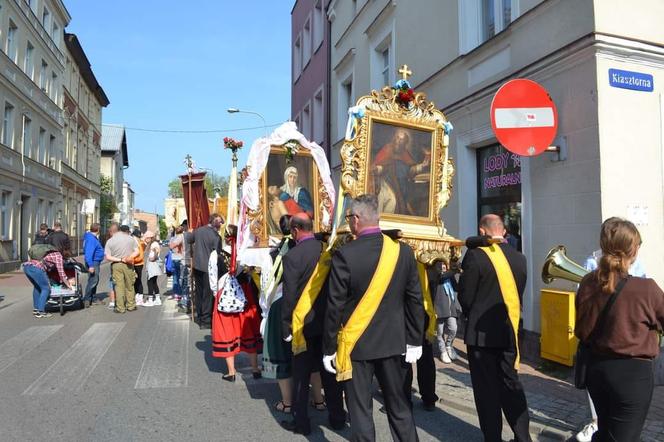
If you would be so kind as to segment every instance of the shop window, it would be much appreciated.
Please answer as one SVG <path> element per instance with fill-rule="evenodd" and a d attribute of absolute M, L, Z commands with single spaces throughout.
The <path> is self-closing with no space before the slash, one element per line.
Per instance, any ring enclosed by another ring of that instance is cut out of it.
<path fill-rule="evenodd" d="M 477 149 L 478 187 L 478 213 L 480 217 L 490 213 L 496 214 L 502 218 L 509 235 L 507 240 L 521 252 L 521 238 L 520 234 L 521 228 L 521 157 L 506 150 L 500 144 L 497 144 Z"/>

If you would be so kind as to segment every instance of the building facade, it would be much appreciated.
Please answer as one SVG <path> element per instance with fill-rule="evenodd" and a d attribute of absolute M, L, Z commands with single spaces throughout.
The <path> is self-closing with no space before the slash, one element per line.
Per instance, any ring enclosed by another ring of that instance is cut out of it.
<path fill-rule="evenodd" d="M 61 182 L 59 170 L 62 153 L 64 123 L 60 104 L 62 100 L 62 82 L 65 71 L 65 51 L 62 31 L 72 19 L 61 0 L 20 1 L 13 0 L 0 3 L 0 105 L 3 111 L 0 140 L 0 269 L 13 267 L 27 256 L 27 251 L 40 223 L 45 222 L 50 225 L 63 217 Z"/>
<path fill-rule="evenodd" d="M 113 217 L 114 221 L 120 222 L 123 197 L 124 171 L 129 165 L 127 146 L 127 139 L 125 130 L 123 126 L 119 125 L 102 124 L 101 156 L 100 163 L 100 169 L 101 179 L 105 178 L 111 180 L 110 194 L 118 210 Z M 108 220 L 102 220 L 103 224 Z"/>
<path fill-rule="evenodd" d="M 78 242 L 91 223 L 99 220 L 101 137 L 102 108 L 108 105 L 109 101 L 94 74 L 87 58 L 76 35 L 65 32 L 65 70 L 62 99 L 62 106 L 64 113 L 64 153 L 61 161 L 63 210 L 62 225 L 75 243 L 71 247 L 78 247 Z M 94 214 L 87 216 L 81 213 L 81 208 L 85 199 L 92 199 L 96 201 Z"/>
<path fill-rule="evenodd" d="M 330 0 L 296 0 L 291 13 L 292 39 L 292 67 L 291 120 L 297 123 L 298 129 L 306 138 L 319 144 L 329 156 L 329 23 L 326 16 L 326 9 Z"/>
<path fill-rule="evenodd" d="M 122 201 L 119 208 L 120 210 L 120 223 L 125 225 L 132 226 L 134 225 L 133 215 L 134 211 L 135 199 L 135 193 L 128 182 L 124 180 L 122 191 Z"/>
<path fill-rule="evenodd" d="M 662 286 L 664 282 L 664 257 L 658 247 L 664 243 L 664 162 L 662 134 L 664 130 L 664 31 L 659 22 L 664 13 L 664 1 L 648 0 L 627 3 L 616 0 L 422 0 L 415 9 L 408 2 L 355 0 L 332 1 L 326 11 L 331 24 L 331 101 L 332 165 L 338 168 L 347 110 L 357 98 L 394 81 L 397 67 L 406 63 L 412 70 L 411 85 L 429 96 L 455 126 L 450 138 L 450 155 L 457 166 L 452 199 L 442 214 L 449 233 L 460 238 L 475 234 L 480 216 L 492 212 L 500 214 L 521 238 L 521 247 L 528 260 L 529 278 L 523 304 L 523 328 L 536 333 L 540 331 L 540 290 L 546 287 L 538 276 L 548 250 L 559 243 L 567 246 L 568 256 L 579 263 L 599 247 L 599 226 L 609 216 L 623 216 L 636 222 L 644 240 L 639 254 L 648 274 Z M 561 147 L 561 153 L 547 153 L 534 157 L 522 157 L 510 154 L 496 140 L 490 125 L 490 106 L 493 95 L 502 84 L 513 78 L 529 78 L 545 86 L 558 108 L 558 132 L 553 144 Z M 573 285 L 557 280 L 553 287 L 574 290 Z M 498 158 L 506 160 L 496 168 Z"/>

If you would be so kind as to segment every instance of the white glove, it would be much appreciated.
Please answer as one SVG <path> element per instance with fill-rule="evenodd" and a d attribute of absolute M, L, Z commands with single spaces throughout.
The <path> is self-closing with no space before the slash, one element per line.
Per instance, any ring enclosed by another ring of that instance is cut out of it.
<path fill-rule="evenodd" d="M 293 338 L 292 334 L 287 337 L 283 339 L 285 340 L 283 341 L 287 342 L 291 342 Z"/>
<path fill-rule="evenodd" d="M 408 363 L 415 363 L 422 355 L 422 346 L 415 346 L 407 345 L 407 347 L 405 355 L 405 361 Z"/>
<path fill-rule="evenodd" d="M 329 373 L 336 374 L 336 370 L 334 365 L 336 360 L 336 353 L 335 353 L 331 355 L 327 355 L 323 356 L 323 363 L 324 367 Z"/>

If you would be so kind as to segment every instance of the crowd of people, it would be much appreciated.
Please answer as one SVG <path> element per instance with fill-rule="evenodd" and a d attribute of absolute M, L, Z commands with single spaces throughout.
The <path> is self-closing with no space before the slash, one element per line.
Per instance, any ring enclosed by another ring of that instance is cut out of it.
<path fill-rule="evenodd" d="M 469 247 L 458 269 L 441 262 L 427 268 L 417 262 L 410 247 L 379 227 L 379 201 L 375 195 L 362 195 L 352 200 L 345 217 L 354 239 L 335 249 L 327 246 L 324 236 L 314 233 L 311 215 L 305 212 L 282 216 L 278 223 L 284 238 L 270 253 L 273 264 L 269 275 L 259 275 L 257 268 L 238 266 L 235 245 L 237 229 L 227 226 L 222 240 L 223 216 L 212 214 L 208 224 L 189 232 L 186 225 L 179 226 L 169 243 L 174 296 L 185 313 L 194 310 L 194 319 L 201 329 L 211 329 L 211 354 L 227 361 L 223 381 L 236 382 L 235 356 L 240 352 L 248 353 L 253 377 L 277 379 L 282 398 L 273 407 L 288 416 L 280 425 L 297 434 L 310 434 L 310 410 L 327 411 L 330 428 L 341 430 L 350 422 L 351 441 L 375 441 L 372 402 L 374 377 L 380 389 L 393 440 L 417 441 L 411 390 L 414 363 L 424 410 L 436 409 L 434 347 L 445 364 L 458 358 L 454 345 L 458 319 L 464 319 L 465 341 L 476 408 L 485 441 L 502 441 L 503 414 L 517 441 L 531 441 L 526 395 L 518 376 L 521 305 L 527 277 L 526 257 L 507 238 L 503 220 L 495 214 L 484 215 L 479 222 L 479 235 L 495 240 Z M 590 352 L 586 383 L 594 419 L 579 435 L 578 440 L 610 441 L 638 440 L 653 394 L 653 360 L 658 354 L 660 337 L 664 323 L 664 294 L 653 280 L 634 270 L 642 237 L 632 222 L 612 217 L 602 224 L 599 249 L 585 265 L 590 270 L 579 286 L 576 302 L 576 335 Z M 99 241 L 99 224 L 93 224 L 85 237 L 85 261 L 90 275 L 84 296 L 91 301 L 95 296 L 101 261 L 111 261 L 112 306 L 118 314 L 161 303 L 157 279 L 164 271 L 160 256 L 161 248 L 153 232 L 130 232 L 128 226 L 111 225 L 104 248 Z M 35 239 L 54 246 L 41 257 L 25 262 L 24 272 L 34 286 L 34 316 L 46 316 L 44 305 L 48 296 L 46 272 L 53 270 L 69 285 L 61 264 L 70 254 L 64 249 L 69 242 L 57 224 L 50 235 L 44 227 Z M 140 281 L 143 269 L 147 274 L 147 294 Z M 193 280 L 193 296 L 189 297 L 189 272 Z M 230 309 L 239 302 L 242 309 Z"/>

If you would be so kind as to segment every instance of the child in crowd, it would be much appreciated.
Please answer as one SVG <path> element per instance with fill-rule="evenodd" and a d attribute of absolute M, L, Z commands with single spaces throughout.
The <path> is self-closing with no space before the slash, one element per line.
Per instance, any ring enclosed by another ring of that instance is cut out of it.
<path fill-rule="evenodd" d="M 457 281 L 455 276 L 458 270 L 454 269 L 448 271 L 447 264 L 440 262 L 438 283 L 435 292 L 434 303 L 438 320 L 438 344 L 441 355 L 441 360 L 445 363 L 450 363 L 458 358 L 457 354 L 453 346 L 457 331 L 457 318 L 461 310 L 456 294 L 457 288 Z"/>

